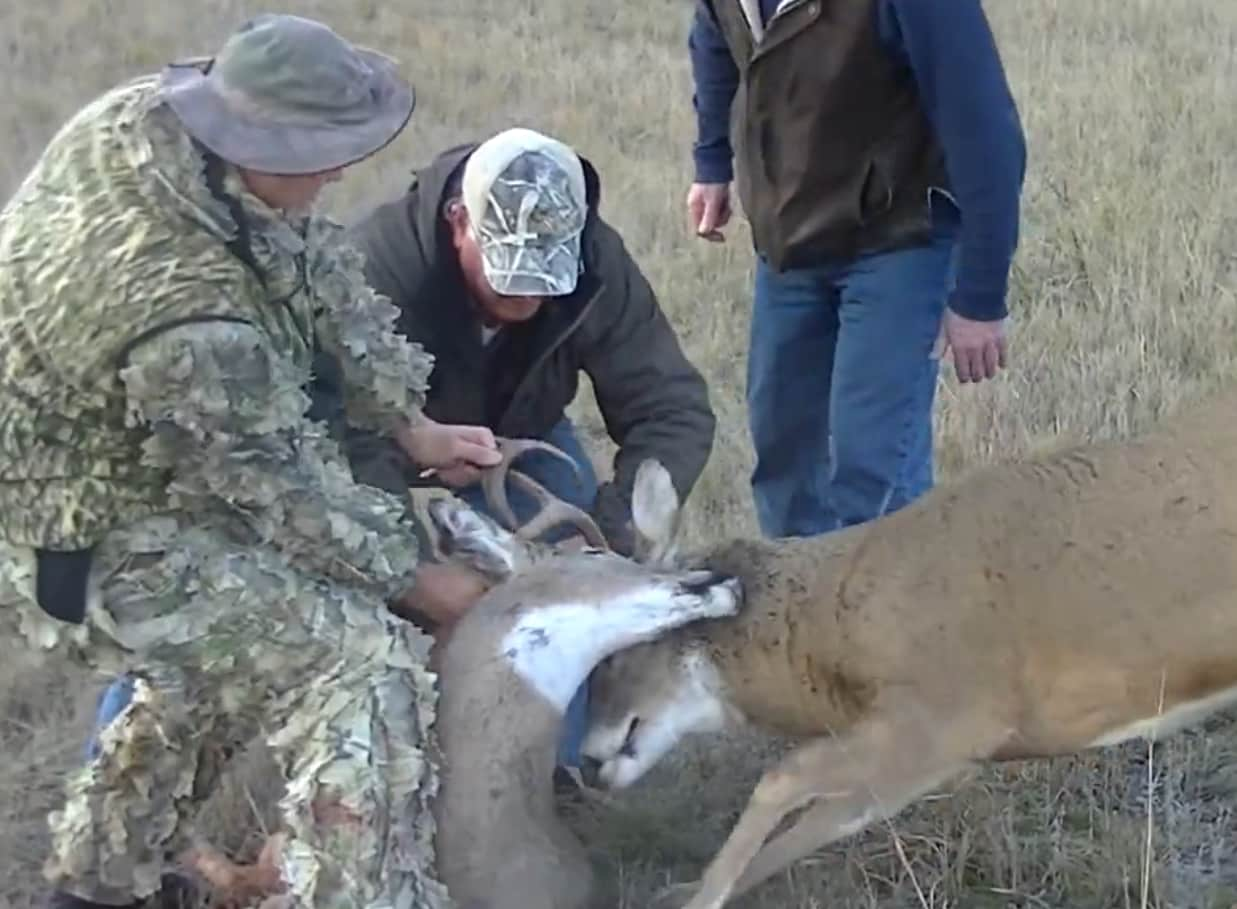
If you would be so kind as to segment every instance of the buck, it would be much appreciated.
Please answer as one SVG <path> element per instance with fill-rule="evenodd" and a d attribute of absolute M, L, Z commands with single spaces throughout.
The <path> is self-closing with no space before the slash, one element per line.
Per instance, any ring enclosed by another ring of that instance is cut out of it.
<path fill-rule="evenodd" d="M 566 705 L 593 668 L 608 655 L 693 621 L 736 614 L 742 591 L 736 580 L 710 570 L 658 568 L 618 556 L 600 545 L 566 552 L 529 541 L 531 534 L 560 516 L 580 528 L 588 539 L 605 542 L 588 517 L 565 503 L 548 501 L 550 496 L 526 478 L 521 481 L 543 500 L 544 510 L 514 535 L 455 499 L 434 500 L 428 508 L 445 553 L 480 567 L 497 583 L 454 627 L 440 662 L 439 740 L 445 757 L 436 803 L 438 872 L 460 909 L 501 909 L 527 906 L 548 909 L 581 909 L 589 904 L 593 874 L 583 848 L 556 816 L 551 780 Z"/>
<path fill-rule="evenodd" d="M 978 763 L 1044 758 L 1171 734 L 1237 702 L 1237 401 L 1231 394 L 1180 414 L 1139 439 L 1078 445 L 1047 455 L 989 467 L 876 521 L 809 539 L 720 541 L 682 561 L 673 539 L 679 503 L 661 465 L 647 461 L 638 472 L 633 503 L 637 527 L 654 528 L 640 548 L 651 568 L 691 563 L 741 579 L 745 604 L 736 616 L 689 624 L 604 658 L 592 675 L 591 726 L 583 751 L 599 763 L 599 782 L 613 790 L 631 786 L 687 735 L 715 733 L 745 722 L 799 741 L 798 746 L 760 779 L 742 815 L 699 882 L 671 891 L 691 909 L 717 909 L 810 852 L 886 818 Z M 789 830 L 769 838 L 782 819 L 806 807 Z M 515 565 L 523 555 L 488 556 Z"/>
<path fill-rule="evenodd" d="M 604 657 L 693 621 L 735 615 L 741 603 L 740 582 L 707 569 L 659 567 L 664 560 L 650 556 L 644 564 L 612 553 L 595 523 L 585 512 L 552 496 L 535 481 L 510 467 L 515 457 L 536 447 L 574 463 L 565 453 L 541 441 L 500 439 L 502 462 L 483 474 L 483 487 L 492 508 L 514 529 L 509 531 L 453 497 L 433 500 L 425 508 L 441 554 L 473 566 L 490 582 L 490 589 L 455 625 L 435 661 L 441 687 L 435 729 L 442 756 L 438 791 L 432 803 L 437 871 L 456 909 L 586 909 L 592 896 L 593 874 L 585 850 L 556 815 L 552 778 L 565 707 L 591 671 Z M 217 897 L 248 900 L 277 893 L 277 836 L 254 865 L 238 865 L 204 846 L 189 862 L 211 885 Z M 542 509 L 519 527 L 504 494 L 507 478 L 531 492 Z M 565 522 L 578 529 L 587 546 L 575 550 L 536 542 L 542 532 Z M 648 526 L 641 527 L 646 537 L 669 537 L 670 528 Z M 284 905 L 275 894 L 262 905 L 266 909 Z"/>
<path fill-rule="evenodd" d="M 746 603 L 737 616 L 685 627 L 608 657 L 592 676 L 592 723 L 583 751 L 599 762 L 602 785 L 620 789 L 636 782 L 687 734 L 717 733 L 737 723 L 752 723 L 801 743 L 760 779 L 741 817 L 698 883 L 682 889 L 687 909 L 716 909 L 809 853 L 895 813 L 977 763 L 1044 758 L 1176 733 L 1237 701 L 1237 407 L 1237 395 L 1198 405 L 1136 439 L 1082 444 L 1020 462 L 993 465 L 876 521 L 813 538 L 719 543 L 696 557 L 701 565 L 741 579 Z M 765 841 L 787 814 L 806 807 L 791 828 Z M 661 468 L 645 464 L 650 480 Z"/>

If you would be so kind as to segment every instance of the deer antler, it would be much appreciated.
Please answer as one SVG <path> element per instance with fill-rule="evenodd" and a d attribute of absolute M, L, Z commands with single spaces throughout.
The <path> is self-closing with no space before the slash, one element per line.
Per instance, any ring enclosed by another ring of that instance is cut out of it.
<path fill-rule="evenodd" d="M 511 467 L 513 460 L 530 451 L 540 450 L 566 461 L 578 478 L 580 471 L 578 464 L 562 450 L 543 440 L 499 438 L 498 444 L 502 459 L 498 464 L 483 471 L 481 483 L 486 500 L 512 531 L 522 539 L 533 539 L 539 534 L 560 523 L 569 523 L 578 529 L 590 545 L 600 548 L 609 548 L 604 536 L 594 521 L 585 511 L 555 496 L 530 477 Z M 521 527 L 508 501 L 505 483 L 508 476 L 537 499 L 541 506 L 540 511 Z"/>
<path fill-rule="evenodd" d="M 542 505 L 541 510 L 524 525 L 514 532 L 523 539 L 531 540 L 555 525 L 562 523 L 572 524 L 580 531 L 589 545 L 603 549 L 610 549 L 606 538 L 590 515 L 578 507 L 555 496 L 530 477 L 518 471 L 510 471 L 511 479 L 535 497 Z"/>

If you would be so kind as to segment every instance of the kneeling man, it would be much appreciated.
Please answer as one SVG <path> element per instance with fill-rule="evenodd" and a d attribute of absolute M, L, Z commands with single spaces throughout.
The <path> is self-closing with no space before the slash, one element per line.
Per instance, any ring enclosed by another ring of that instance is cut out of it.
<path fill-rule="evenodd" d="M 653 291 L 619 235 L 597 212 L 601 181 L 592 165 L 564 143 L 531 130 L 515 127 L 483 141 L 446 150 L 420 172 L 406 194 L 377 208 L 352 229 L 352 239 L 365 255 L 368 281 L 402 310 L 398 330 L 436 356 L 425 412 L 436 421 L 487 426 L 498 436 L 542 438 L 568 453 L 580 467 L 579 477 L 563 462 L 536 451 L 522 458 L 518 467 L 558 496 L 589 511 L 616 551 L 631 553 L 630 498 L 636 469 L 643 458 L 656 458 L 667 468 L 682 501 L 688 496 L 710 455 L 715 427 L 706 384 L 683 350 Z M 349 430 L 344 444 L 358 480 L 398 493 L 423 482 L 422 469 L 392 440 Z M 581 371 L 589 376 L 606 429 L 617 446 L 612 479 L 600 484 L 565 412 L 576 394 Z M 438 469 L 433 477 L 479 510 L 487 511 L 474 466 Z M 587 697 L 582 691 L 569 710 L 562 762 L 574 767 Z M 507 490 L 517 518 L 526 521 L 536 506 L 522 489 Z"/>

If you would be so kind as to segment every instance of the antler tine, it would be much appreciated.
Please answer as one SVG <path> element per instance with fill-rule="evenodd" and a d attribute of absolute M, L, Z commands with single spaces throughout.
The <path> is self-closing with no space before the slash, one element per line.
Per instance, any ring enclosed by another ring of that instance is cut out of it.
<path fill-rule="evenodd" d="M 510 474 L 511 479 L 535 497 L 542 506 L 540 511 L 515 532 L 522 539 L 531 540 L 552 527 L 562 523 L 569 523 L 581 532 L 588 544 L 605 550 L 610 548 L 603 533 L 588 513 L 578 507 L 555 496 L 539 483 L 523 473 L 512 470 Z"/>
<path fill-rule="evenodd" d="M 499 463 L 483 471 L 481 481 L 482 491 L 487 502 L 499 515 L 510 530 L 515 531 L 518 527 L 518 521 L 510 505 L 506 492 L 506 479 L 509 474 L 516 476 L 511 470 L 511 464 L 515 459 L 532 450 L 544 451 L 567 462 L 572 468 L 578 480 L 580 476 L 580 466 L 568 455 L 560 449 L 543 440 L 499 438 L 497 441 L 501 459 Z"/>

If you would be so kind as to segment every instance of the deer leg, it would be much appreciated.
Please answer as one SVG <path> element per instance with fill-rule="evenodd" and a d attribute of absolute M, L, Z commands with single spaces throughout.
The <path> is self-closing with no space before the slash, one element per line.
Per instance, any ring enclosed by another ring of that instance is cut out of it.
<path fill-rule="evenodd" d="M 875 821 L 894 816 L 916 799 L 939 787 L 964 769 L 966 761 L 959 761 L 950 766 L 939 768 L 936 775 L 926 774 L 915 780 L 901 780 L 883 792 L 878 791 L 865 798 L 860 796 L 822 803 L 808 808 L 792 827 L 765 844 L 753 859 L 736 884 L 732 896 L 739 896 L 801 859 L 832 842 L 860 831 Z"/>
<path fill-rule="evenodd" d="M 974 739 L 932 728 L 910 714 L 870 716 L 842 737 L 810 741 L 795 750 L 759 781 L 740 819 L 724 845 L 706 869 L 699 889 L 684 909 L 720 909 L 730 898 L 752 887 L 825 844 L 857 832 L 876 820 L 893 816 L 918 797 L 935 788 L 967 766 Z M 792 828 L 763 846 L 765 838 L 787 814 L 817 799 L 822 801 L 807 811 Z"/>

